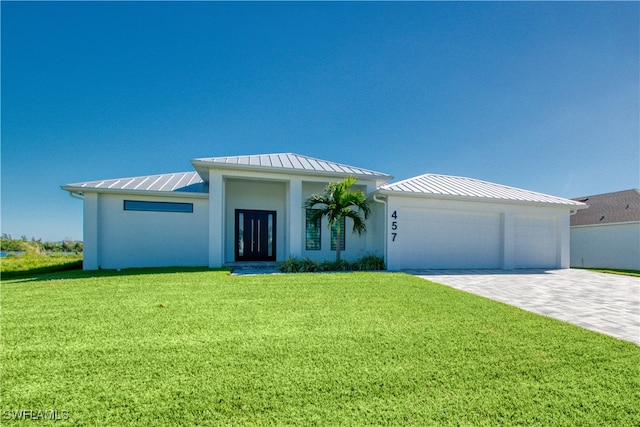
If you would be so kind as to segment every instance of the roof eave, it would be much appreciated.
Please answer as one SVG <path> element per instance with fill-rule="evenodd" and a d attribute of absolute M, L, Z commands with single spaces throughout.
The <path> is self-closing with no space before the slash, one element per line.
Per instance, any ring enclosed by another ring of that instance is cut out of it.
<path fill-rule="evenodd" d="M 426 193 L 403 191 L 399 191 L 383 189 L 379 189 L 378 192 L 383 195 L 390 196 L 396 196 L 416 198 L 440 200 L 465 201 L 502 204 L 525 205 L 536 206 L 559 207 L 564 207 L 578 210 L 587 208 L 588 206 L 583 203 L 579 204 L 555 202 L 536 201 L 532 201 L 512 199 L 505 199 L 486 197 L 482 197 L 458 195 L 447 195 Z"/>
<path fill-rule="evenodd" d="M 393 179 L 393 176 L 385 174 L 375 173 L 368 174 L 364 173 L 349 173 L 333 171 L 317 170 L 307 170 L 292 168 L 267 166 L 261 165 L 249 165 L 215 162 L 198 159 L 190 161 L 202 179 L 208 183 L 209 179 L 208 172 L 211 169 L 238 170 L 241 171 L 261 171 L 269 173 L 286 173 L 294 175 L 313 176 L 323 176 L 339 178 L 343 178 L 349 176 L 354 176 L 359 179 L 365 179 L 373 181 L 381 185 Z"/>
<path fill-rule="evenodd" d="M 192 198 L 208 198 L 210 194 L 202 192 L 169 191 L 147 190 L 109 189 L 105 188 L 85 187 L 70 185 L 64 185 L 60 188 L 72 194 L 84 195 L 86 193 L 120 194 L 123 195 L 154 196 Z"/>

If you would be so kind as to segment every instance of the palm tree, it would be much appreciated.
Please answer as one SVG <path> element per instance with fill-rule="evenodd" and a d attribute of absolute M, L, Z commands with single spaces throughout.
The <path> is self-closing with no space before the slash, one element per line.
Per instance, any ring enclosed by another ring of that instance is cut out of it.
<path fill-rule="evenodd" d="M 341 241 L 342 232 L 340 223 L 342 218 L 351 218 L 353 222 L 353 231 L 361 235 L 366 231 L 366 225 L 364 221 L 369 217 L 370 209 L 363 191 L 351 191 L 350 187 L 357 182 L 357 178 L 350 176 L 339 182 L 330 182 L 322 193 L 312 195 L 306 199 L 303 206 L 307 209 L 315 209 L 310 221 L 316 222 L 325 215 L 328 219 L 328 225 L 330 230 L 336 225 L 336 261 L 340 261 Z"/>

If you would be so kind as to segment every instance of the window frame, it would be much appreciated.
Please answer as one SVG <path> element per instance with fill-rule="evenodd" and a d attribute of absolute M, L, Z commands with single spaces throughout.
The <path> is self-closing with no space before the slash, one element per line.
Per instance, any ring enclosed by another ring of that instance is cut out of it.
<path fill-rule="evenodd" d="M 312 230 L 310 227 L 312 225 L 310 217 L 313 215 L 314 211 L 318 211 L 320 209 L 306 209 L 305 216 L 305 250 L 321 250 L 322 246 L 322 229 L 321 225 L 322 221 L 322 217 L 319 217 L 316 222 L 315 226 Z M 310 231 L 317 235 L 310 238 Z M 317 245 L 313 244 L 315 239 L 317 239 Z"/>
<path fill-rule="evenodd" d="M 125 199 L 123 202 L 123 211 L 130 211 L 153 212 L 185 213 L 194 213 L 194 208 L 193 203 L 183 202 L 146 201 L 144 200 L 133 200 Z"/>

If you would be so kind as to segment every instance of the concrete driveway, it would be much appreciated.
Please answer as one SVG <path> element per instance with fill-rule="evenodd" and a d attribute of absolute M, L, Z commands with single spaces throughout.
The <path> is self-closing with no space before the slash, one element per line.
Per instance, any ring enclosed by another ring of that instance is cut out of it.
<path fill-rule="evenodd" d="M 472 270 L 463 271 L 455 270 L 410 270 L 406 272 L 432 281 L 512 305 L 528 311 L 551 317 L 640 345 L 640 278 L 573 269 L 562 270 L 526 270 L 504 271 Z"/>

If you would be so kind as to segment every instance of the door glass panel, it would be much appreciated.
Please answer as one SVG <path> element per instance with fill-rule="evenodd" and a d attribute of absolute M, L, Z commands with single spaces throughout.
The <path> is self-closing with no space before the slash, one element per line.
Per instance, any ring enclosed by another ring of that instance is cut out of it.
<path fill-rule="evenodd" d="M 268 255 L 270 258 L 273 254 L 273 214 L 268 214 L 268 245 L 267 243 L 268 251 Z"/>
<path fill-rule="evenodd" d="M 244 256 L 244 213 L 240 212 L 238 215 L 238 256 Z"/>

